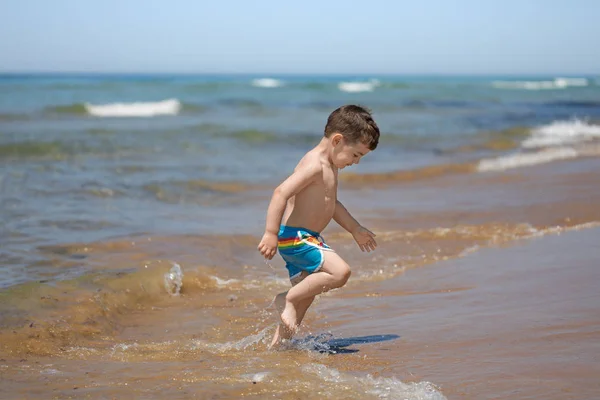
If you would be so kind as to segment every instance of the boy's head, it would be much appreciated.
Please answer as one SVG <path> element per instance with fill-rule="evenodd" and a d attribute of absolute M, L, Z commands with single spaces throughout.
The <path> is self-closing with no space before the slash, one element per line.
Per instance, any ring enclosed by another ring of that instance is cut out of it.
<path fill-rule="evenodd" d="M 367 153 L 377 147 L 380 134 L 379 128 L 373 119 L 370 111 L 360 106 L 354 105 L 345 105 L 332 112 L 329 116 L 325 129 L 324 136 L 330 140 L 333 146 L 333 150 L 331 155 L 332 161 L 339 169 L 354 164 L 358 164 L 361 158 Z"/>
<path fill-rule="evenodd" d="M 361 143 L 367 146 L 370 150 L 374 150 L 378 144 L 380 133 L 379 129 L 372 116 L 369 110 L 357 105 L 344 105 L 333 111 L 329 116 L 325 127 L 324 136 L 328 138 L 337 133 L 341 134 L 344 138 L 347 144 L 352 144 Z"/>

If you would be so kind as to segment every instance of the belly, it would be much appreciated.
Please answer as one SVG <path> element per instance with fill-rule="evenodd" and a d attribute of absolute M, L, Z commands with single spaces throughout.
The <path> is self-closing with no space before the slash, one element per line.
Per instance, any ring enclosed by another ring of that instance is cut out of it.
<path fill-rule="evenodd" d="M 291 226 L 296 226 L 306 228 L 317 232 L 321 232 L 326 227 L 333 217 L 335 210 L 336 199 L 322 196 L 303 196 L 300 194 L 288 202 L 288 206 L 284 215 L 283 224 Z"/>

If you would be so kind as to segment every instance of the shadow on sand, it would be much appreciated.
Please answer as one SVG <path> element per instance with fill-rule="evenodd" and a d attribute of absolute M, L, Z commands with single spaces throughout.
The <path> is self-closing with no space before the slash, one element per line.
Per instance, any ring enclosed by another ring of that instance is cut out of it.
<path fill-rule="evenodd" d="M 388 341 L 397 339 L 401 336 L 395 334 L 379 335 L 372 335 L 359 337 L 339 338 L 333 338 L 333 335 L 329 334 L 322 334 L 315 336 L 308 336 L 301 339 L 293 340 L 294 347 L 301 349 L 305 349 L 317 351 L 321 353 L 334 354 L 345 354 L 358 352 L 358 349 L 348 349 L 347 347 L 358 344 L 364 344 Z"/>

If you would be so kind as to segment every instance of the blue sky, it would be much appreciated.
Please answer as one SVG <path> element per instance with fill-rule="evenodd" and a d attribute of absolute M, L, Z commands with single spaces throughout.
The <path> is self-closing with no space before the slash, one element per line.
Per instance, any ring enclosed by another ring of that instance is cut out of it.
<path fill-rule="evenodd" d="M 93 72 L 286 73 L 485 74 L 600 74 L 600 0 L 438 0 L 390 1 L 370 0 L 350 5 L 350 1 L 306 0 L 301 1 L 163 0 L 0 0 L 0 71 Z"/>

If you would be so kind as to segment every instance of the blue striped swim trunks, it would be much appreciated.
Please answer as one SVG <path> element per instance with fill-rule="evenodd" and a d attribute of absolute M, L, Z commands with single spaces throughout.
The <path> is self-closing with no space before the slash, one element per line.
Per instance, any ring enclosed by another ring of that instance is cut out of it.
<path fill-rule="evenodd" d="M 289 274 L 291 280 L 301 275 L 303 271 L 310 273 L 316 272 L 322 267 L 324 260 L 324 251 L 333 251 L 324 241 L 322 237 L 319 233 L 304 228 L 281 225 L 278 237 L 278 249 L 280 254 L 286 263 Z"/>

